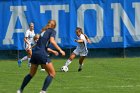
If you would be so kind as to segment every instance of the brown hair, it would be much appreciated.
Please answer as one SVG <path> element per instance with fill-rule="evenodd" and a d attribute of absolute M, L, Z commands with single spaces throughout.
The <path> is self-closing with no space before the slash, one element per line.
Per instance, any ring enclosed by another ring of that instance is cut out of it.
<path fill-rule="evenodd" d="M 78 27 L 76 27 L 76 31 L 81 32 L 85 37 L 88 42 L 88 38 L 89 39 L 86 34 L 83 33 L 82 28 Z"/>

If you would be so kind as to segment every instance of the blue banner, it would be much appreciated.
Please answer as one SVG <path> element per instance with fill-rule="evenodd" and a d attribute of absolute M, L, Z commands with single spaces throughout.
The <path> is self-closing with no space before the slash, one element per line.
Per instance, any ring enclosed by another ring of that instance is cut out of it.
<path fill-rule="evenodd" d="M 52 19 L 56 20 L 57 25 L 55 30 L 57 31 L 56 40 L 59 45 L 63 48 L 72 48 L 76 46 L 77 45 L 74 41 L 76 38 L 75 30 L 77 26 L 82 28 L 84 33 L 91 39 L 92 43 L 93 44 L 88 44 L 89 49 L 90 48 L 117 48 L 136 47 L 140 46 L 140 18 L 139 14 L 140 6 L 140 0 L 0 0 L 0 50 L 23 50 L 24 48 L 24 42 L 23 40 L 25 31 L 29 28 L 29 23 L 32 22 L 35 24 L 35 33 L 40 33 L 41 29 L 47 24 L 48 20 Z"/>

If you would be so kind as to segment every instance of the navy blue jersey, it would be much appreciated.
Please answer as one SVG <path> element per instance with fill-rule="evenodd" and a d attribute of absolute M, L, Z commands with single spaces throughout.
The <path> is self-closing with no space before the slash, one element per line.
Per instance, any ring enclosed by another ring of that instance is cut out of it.
<path fill-rule="evenodd" d="M 42 64 L 50 61 L 50 59 L 48 57 L 48 51 L 47 53 L 46 49 L 50 42 L 49 39 L 50 41 L 50 37 L 54 37 L 55 39 L 56 31 L 52 29 L 49 29 L 41 33 L 39 40 L 38 40 L 36 45 L 33 50 L 33 55 L 32 53 L 31 61 L 29 62 L 36 64 Z"/>

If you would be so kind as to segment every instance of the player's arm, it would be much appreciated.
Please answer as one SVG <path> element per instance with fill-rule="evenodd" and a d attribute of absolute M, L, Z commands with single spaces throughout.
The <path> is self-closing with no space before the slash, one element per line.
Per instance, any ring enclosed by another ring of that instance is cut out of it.
<path fill-rule="evenodd" d="M 65 56 L 65 52 L 58 46 L 54 38 L 55 37 L 50 37 L 50 41 L 55 48 L 63 55 L 61 56 Z"/>
<path fill-rule="evenodd" d="M 27 36 L 26 38 L 25 36 L 24 40 L 26 44 L 29 44 Z"/>
<path fill-rule="evenodd" d="M 88 43 L 91 43 L 91 41 L 85 33 L 84 35 Z"/>
<path fill-rule="evenodd" d="M 29 46 L 26 48 L 26 52 L 27 51 L 31 48 L 31 46 L 29 42 L 27 37 L 24 38 L 25 43 Z"/>
<path fill-rule="evenodd" d="M 30 47 L 33 48 L 37 45 L 35 44 Z"/>
<path fill-rule="evenodd" d="M 29 34 L 28 29 L 25 34 L 24 41 L 27 45 L 28 44 L 29 47 L 30 45 L 30 44 L 28 40 L 28 38 Z"/>
<path fill-rule="evenodd" d="M 81 39 L 78 40 L 75 40 L 75 42 L 82 43 L 85 41 Z"/>
<path fill-rule="evenodd" d="M 60 55 L 59 54 L 58 52 L 50 48 L 47 48 L 47 51 L 54 54 L 56 56 Z"/>

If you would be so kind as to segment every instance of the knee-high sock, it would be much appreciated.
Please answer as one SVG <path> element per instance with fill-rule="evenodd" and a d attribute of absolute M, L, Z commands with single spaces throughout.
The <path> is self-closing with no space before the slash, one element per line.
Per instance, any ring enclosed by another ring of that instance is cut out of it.
<path fill-rule="evenodd" d="M 21 60 L 22 61 L 29 59 L 28 58 L 28 56 L 24 56 Z"/>
<path fill-rule="evenodd" d="M 65 66 L 69 66 L 70 65 L 72 61 L 68 59 L 65 63 Z"/>
<path fill-rule="evenodd" d="M 31 63 L 30 62 L 31 58 L 28 58 L 28 67 L 31 67 Z"/>
<path fill-rule="evenodd" d="M 84 64 L 79 64 L 79 69 L 83 69 L 82 68 Z"/>
<path fill-rule="evenodd" d="M 21 89 L 22 92 L 23 90 L 28 83 L 29 83 L 32 78 L 33 77 L 29 74 L 26 76 L 25 77 L 23 81 L 20 89 Z"/>
<path fill-rule="evenodd" d="M 44 84 L 42 88 L 43 91 L 46 91 L 50 84 L 51 84 L 53 77 L 49 75 L 48 75 L 45 80 L 44 83 Z"/>

